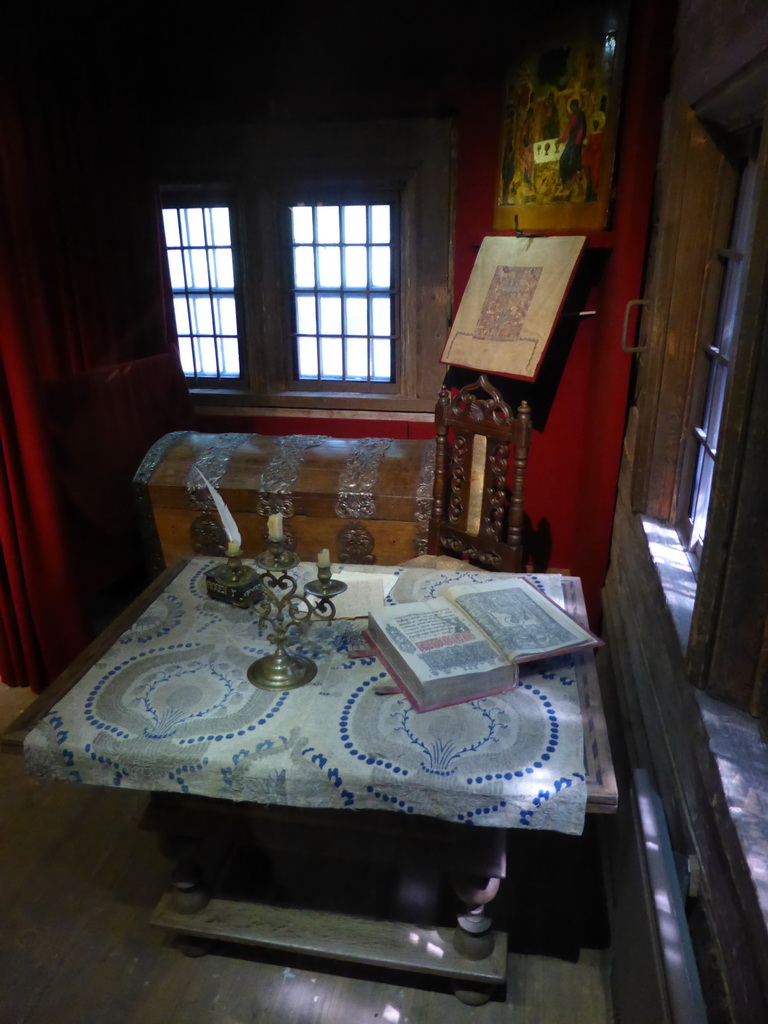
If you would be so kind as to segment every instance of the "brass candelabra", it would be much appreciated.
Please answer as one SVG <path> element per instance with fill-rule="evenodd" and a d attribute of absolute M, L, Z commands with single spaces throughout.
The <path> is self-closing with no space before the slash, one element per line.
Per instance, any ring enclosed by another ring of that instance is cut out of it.
<path fill-rule="evenodd" d="M 275 645 L 275 652 L 258 659 L 249 666 L 246 676 L 253 685 L 266 690 L 285 690 L 303 686 L 313 679 L 317 671 L 316 661 L 302 655 L 287 652 L 287 646 L 297 643 L 312 617 L 327 621 L 334 619 L 336 610 L 332 599 L 348 589 L 344 582 L 331 580 L 331 565 L 318 565 L 318 577 L 304 585 L 304 595 L 298 594 L 298 582 L 291 572 L 299 563 L 299 557 L 286 547 L 284 536 L 269 537 L 267 550 L 255 559 L 257 579 L 261 596 L 254 610 L 259 625 L 272 627 L 266 639 Z"/>

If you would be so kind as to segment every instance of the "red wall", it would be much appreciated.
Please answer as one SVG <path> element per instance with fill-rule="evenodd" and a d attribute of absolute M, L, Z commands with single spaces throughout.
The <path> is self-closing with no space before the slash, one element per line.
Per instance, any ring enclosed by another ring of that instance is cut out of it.
<path fill-rule="evenodd" d="M 606 573 L 632 357 L 621 350 L 620 343 L 625 303 L 640 297 L 652 191 L 673 8 L 659 0 L 646 0 L 638 5 L 630 30 L 615 178 L 616 196 L 611 230 L 589 236 L 588 247 L 610 252 L 605 267 L 586 307 L 598 313 L 580 323 L 543 431 L 534 432 L 526 488 L 526 511 L 535 530 L 546 520 L 552 537 L 548 568 L 570 572 L 582 578 L 592 626 L 599 627 L 600 593 Z M 465 86 L 455 98 L 458 133 L 454 299 L 457 308 L 483 238 L 494 233 L 493 217 L 503 85 L 501 79 Z M 258 417 L 200 417 L 199 430 L 251 430 L 267 434 L 292 433 L 326 433 L 335 436 L 433 437 L 430 426 L 419 423 Z"/>

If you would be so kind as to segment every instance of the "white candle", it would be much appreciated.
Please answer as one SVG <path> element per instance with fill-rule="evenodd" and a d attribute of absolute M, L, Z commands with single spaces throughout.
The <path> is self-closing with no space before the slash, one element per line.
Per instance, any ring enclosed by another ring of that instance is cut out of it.
<path fill-rule="evenodd" d="M 238 556 L 242 553 L 240 545 L 238 542 L 232 540 L 228 542 L 226 553 L 228 557 L 233 557 Z"/>
<path fill-rule="evenodd" d="M 325 548 L 318 553 L 317 559 L 317 563 L 318 567 L 326 567 L 330 566 L 330 560 L 329 549 Z"/>
<path fill-rule="evenodd" d="M 281 540 L 283 537 L 282 513 L 276 513 L 268 517 L 268 532 L 270 540 Z"/>

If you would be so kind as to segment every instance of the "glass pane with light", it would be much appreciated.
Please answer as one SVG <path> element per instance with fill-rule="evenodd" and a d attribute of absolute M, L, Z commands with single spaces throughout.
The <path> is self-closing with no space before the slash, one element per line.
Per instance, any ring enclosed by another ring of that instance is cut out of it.
<path fill-rule="evenodd" d="M 216 297 L 214 300 L 214 311 L 216 326 L 216 334 L 237 336 L 237 326 L 236 305 L 233 297 Z"/>
<path fill-rule="evenodd" d="M 201 336 L 196 339 L 196 346 L 199 354 L 198 365 L 198 375 L 217 377 L 218 373 L 218 362 L 216 356 L 216 347 L 213 337 L 207 336 Z"/>
<path fill-rule="evenodd" d="M 372 360 L 371 379 L 378 381 L 390 381 L 392 373 L 391 362 L 391 356 L 392 352 L 391 343 L 388 339 L 383 339 L 377 338 L 372 340 Z"/>
<path fill-rule="evenodd" d="M 175 297 L 173 301 L 175 319 L 177 328 L 177 332 L 181 335 L 189 334 L 191 329 L 190 327 L 187 300 L 186 297 Z"/>
<path fill-rule="evenodd" d="M 362 297 L 346 297 L 345 302 L 346 324 L 346 334 L 365 336 L 368 334 L 368 302 L 366 298 Z"/>
<path fill-rule="evenodd" d="M 192 323 L 194 332 L 201 335 L 213 334 L 214 330 L 211 306 L 211 302 L 207 295 L 206 297 L 192 297 L 190 301 Z"/>
<path fill-rule="evenodd" d="M 190 376 L 194 375 L 195 371 L 195 366 L 193 358 L 191 340 L 189 336 L 179 335 L 178 340 L 180 361 L 184 374 Z"/>
<path fill-rule="evenodd" d="M 236 337 L 227 337 L 220 340 L 221 366 L 221 375 L 228 377 L 237 377 L 240 373 L 239 349 Z"/>
<path fill-rule="evenodd" d="M 210 275 L 213 287 L 217 288 L 234 289 L 234 271 L 232 257 L 232 253 L 230 249 L 209 249 L 209 255 Z"/>
<path fill-rule="evenodd" d="M 315 288 L 315 272 L 314 249 L 309 246 L 298 246 L 294 248 L 294 274 L 296 286 L 300 288 Z"/>
<path fill-rule="evenodd" d="M 358 380 L 366 380 L 368 376 L 368 342 L 367 338 L 346 338 L 346 349 L 347 379 Z"/>
<path fill-rule="evenodd" d="M 164 209 L 162 213 L 165 239 L 167 247 L 177 247 L 181 245 L 181 240 L 179 232 L 178 215 L 178 210 L 174 209 Z"/>
<path fill-rule="evenodd" d="M 371 283 L 372 287 L 381 288 L 389 288 L 391 283 L 391 251 L 389 246 L 378 246 L 371 249 Z"/>
<path fill-rule="evenodd" d="M 168 250 L 168 258 L 169 272 L 172 290 L 185 289 L 186 283 L 182 251 L 180 250 Z"/>
<path fill-rule="evenodd" d="M 320 244 L 338 244 L 340 241 L 340 210 L 338 206 L 317 206 L 316 210 L 317 232 L 317 242 Z"/>
<path fill-rule="evenodd" d="M 372 323 L 371 334 L 377 336 L 391 336 L 391 301 L 389 297 L 383 298 L 371 298 L 371 319 Z"/>
<path fill-rule="evenodd" d="M 317 338 L 298 337 L 298 370 L 299 378 L 304 379 L 317 379 L 319 375 L 319 371 L 317 342 Z"/>
<path fill-rule="evenodd" d="M 374 205 L 370 207 L 371 217 L 371 234 L 370 241 L 373 243 L 389 243 L 391 239 L 391 230 L 390 205 Z"/>
<path fill-rule="evenodd" d="M 208 266 L 206 252 L 204 249 L 192 249 L 190 250 L 185 250 L 185 256 L 188 279 L 188 287 L 195 288 L 209 288 L 209 283 Z"/>
<path fill-rule="evenodd" d="M 322 288 L 339 288 L 341 284 L 341 263 L 339 246 L 318 246 L 318 286 Z"/>
<path fill-rule="evenodd" d="M 368 284 L 368 250 L 366 246 L 345 246 L 344 257 L 344 270 L 345 278 L 344 283 L 346 288 L 366 288 Z"/>
<path fill-rule="evenodd" d="M 301 206 L 291 208 L 292 224 L 292 239 L 295 244 L 312 244 L 314 241 L 313 212 L 312 207 Z"/>
<path fill-rule="evenodd" d="M 320 311 L 320 332 L 325 335 L 340 335 L 342 332 L 342 305 L 340 296 L 321 296 L 319 301 Z"/>
<path fill-rule="evenodd" d="M 322 337 L 320 341 L 321 363 L 321 378 L 339 380 L 343 379 L 343 368 L 342 347 L 341 338 L 330 338 Z"/>
<path fill-rule="evenodd" d="M 357 206 L 345 206 L 343 209 L 343 224 L 344 228 L 343 241 L 348 244 L 364 244 L 367 239 L 367 208 L 361 205 Z"/>
<path fill-rule="evenodd" d="M 182 241 L 185 246 L 205 246 L 206 240 L 203 217 L 203 210 L 199 208 L 191 208 L 183 211 L 182 222 Z"/>
<path fill-rule="evenodd" d="M 224 207 L 215 207 L 208 210 L 210 217 L 210 233 L 209 244 L 222 247 L 231 247 L 231 232 L 229 212 L 228 208 Z"/>
<path fill-rule="evenodd" d="M 301 295 L 296 297 L 296 309 L 297 333 L 302 334 L 317 334 L 316 302 L 314 296 Z"/>

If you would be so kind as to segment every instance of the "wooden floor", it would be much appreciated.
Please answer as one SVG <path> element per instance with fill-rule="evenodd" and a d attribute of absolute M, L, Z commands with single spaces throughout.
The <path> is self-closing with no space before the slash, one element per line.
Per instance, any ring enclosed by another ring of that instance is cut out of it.
<path fill-rule="evenodd" d="M 158 850 L 156 836 L 137 827 L 147 799 L 141 793 L 29 780 L 20 757 L 2 755 L 0 761 L 0 1020 L 5 1024 L 171 1024 L 363 1024 L 465 1024 L 609 1024 L 612 1018 L 607 978 L 609 951 L 582 949 L 576 963 L 550 956 L 510 954 L 510 981 L 502 997 L 475 1008 L 462 1004 L 439 979 L 381 972 L 378 977 L 356 967 L 278 955 L 260 950 L 221 946 L 201 959 L 183 956 L 172 936 L 149 926 L 149 918 L 167 883 L 169 865 Z M 0 686 L 0 727 L 7 723 L 24 702 L 23 695 Z"/>

